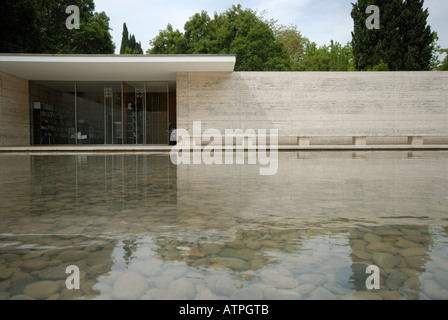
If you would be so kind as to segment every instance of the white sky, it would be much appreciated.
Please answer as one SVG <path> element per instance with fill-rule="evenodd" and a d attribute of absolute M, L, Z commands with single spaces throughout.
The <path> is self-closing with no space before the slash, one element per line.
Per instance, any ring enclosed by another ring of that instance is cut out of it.
<path fill-rule="evenodd" d="M 141 0 L 95 0 L 97 12 L 105 11 L 110 19 L 111 33 L 116 46 L 116 53 L 118 53 L 121 43 L 123 23 L 126 23 L 130 34 L 134 34 L 137 41 L 141 41 L 144 53 L 149 47 L 149 41 L 156 37 L 161 29 L 165 29 L 168 23 L 172 24 L 174 28 L 184 32 L 183 26 L 193 14 L 206 10 L 211 17 L 214 12 L 220 13 L 224 12 L 234 4 L 240 3 L 243 7 L 259 11 L 266 11 L 266 17 L 276 19 L 281 24 L 286 25 L 290 23 L 297 25 L 302 34 L 319 45 L 329 44 L 332 39 L 344 44 L 351 40 L 351 32 L 353 28 L 353 21 L 350 15 L 353 0 L 238 0 L 234 1 L 226 0 L 169 0 L 165 1 Z M 429 8 L 430 16 L 428 22 L 432 29 L 438 33 L 440 39 L 439 43 L 443 48 L 448 48 L 448 0 L 425 0 L 424 6 Z M 375 0 L 371 0 L 373 5 Z"/>

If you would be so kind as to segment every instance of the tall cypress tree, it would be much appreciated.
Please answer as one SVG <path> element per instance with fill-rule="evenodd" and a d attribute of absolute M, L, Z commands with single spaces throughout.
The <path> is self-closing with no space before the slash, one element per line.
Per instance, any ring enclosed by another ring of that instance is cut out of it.
<path fill-rule="evenodd" d="M 380 8 L 380 29 L 368 29 L 366 25 L 366 20 L 371 14 L 366 12 L 367 7 L 372 4 L 371 0 L 358 0 L 353 6 L 351 14 L 354 21 L 354 30 L 352 33 L 352 40 L 354 59 L 354 65 L 357 70 L 367 70 L 372 69 L 381 65 L 387 65 L 387 69 L 394 70 L 398 70 L 401 66 L 401 55 L 400 51 L 401 43 L 401 37 L 398 30 L 400 24 L 401 0 L 378 0 L 374 2 Z"/>
<path fill-rule="evenodd" d="M 121 43 L 120 54 L 143 54 L 143 50 L 141 46 L 141 42 L 137 42 L 134 35 L 130 34 L 129 33 L 125 22 L 123 26 L 122 42 Z"/>
<path fill-rule="evenodd" d="M 427 25 L 427 19 L 429 15 L 428 9 L 423 9 L 424 0 L 405 0 L 403 11 L 403 24 L 402 28 L 404 50 L 403 61 L 403 70 L 429 70 L 433 49 L 434 36 L 429 25 Z"/>
<path fill-rule="evenodd" d="M 121 40 L 120 54 L 125 54 L 127 46 L 128 48 L 129 46 L 129 33 L 125 22 L 123 25 L 122 42 Z"/>
<path fill-rule="evenodd" d="M 429 70 L 433 47 L 434 36 L 427 24 L 428 11 L 423 9 L 423 0 L 376 0 L 374 4 L 380 8 L 380 29 L 367 29 L 366 20 L 371 14 L 366 12 L 366 8 L 373 3 L 369 0 L 358 0 L 353 6 L 351 14 L 354 21 L 354 30 L 352 34 L 352 39 L 355 69 L 360 70 L 389 70 L 393 71 L 404 70 Z"/>

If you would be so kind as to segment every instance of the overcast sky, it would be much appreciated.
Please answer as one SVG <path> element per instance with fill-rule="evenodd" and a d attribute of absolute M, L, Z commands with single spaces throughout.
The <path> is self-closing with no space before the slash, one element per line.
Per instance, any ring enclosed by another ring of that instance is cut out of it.
<path fill-rule="evenodd" d="M 260 12 L 266 10 L 266 17 L 276 19 L 281 24 L 287 25 L 291 23 L 296 25 L 303 35 L 320 45 L 329 44 L 332 39 L 344 44 L 351 40 L 351 32 L 353 28 L 353 21 L 350 15 L 353 0 L 239 0 L 234 1 L 228 0 L 169 0 L 165 1 L 141 0 L 95 0 L 97 12 L 105 11 L 110 18 L 113 40 L 117 48 L 116 53 L 119 53 L 121 42 L 123 23 L 126 23 L 130 34 L 134 34 L 137 41 L 141 41 L 144 52 L 149 48 L 149 41 L 158 35 L 160 29 L 165 29 L 168 23 L 172 24 L 174 28 L 184 32 L 183 25 L 196 13 L 205 10 L 212 16 L 214 12 L 221 13 L 225 11 L 233 5 L 239 3 L 245 8 L 249 8 Z M 429 10 L 430 16 L 428 22 L 433 31 L 438 32 L 440 39 L 439 43 L 443 48 L 448 48 L 448 0 L 425 0 L 425 5 Z"/>

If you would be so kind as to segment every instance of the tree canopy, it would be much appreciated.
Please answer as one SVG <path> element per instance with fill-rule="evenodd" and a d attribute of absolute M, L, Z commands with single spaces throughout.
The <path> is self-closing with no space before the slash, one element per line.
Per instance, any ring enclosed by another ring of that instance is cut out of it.
<path fill-rule="evenodd" d="M 123 29 L 122 40 L 120 50 L 120 54 L 143 54 L 143 50 L 141 44 L 141 42 L 137 42 L 135 36 L 131 34 L 130 36 L 129 34 L 126 23 L 123 24 Z"/>
<path fill-rule="evenodd" d="M 95 5 L 93 0 L 1 0 L 0 5 L 0 27 L 1 31 L 0 52 L 11 53 L 35 53 L 68 54 L 109 54 L 114 53 L 115 47 L 110 33 L 109 18 L 104 12 L 98 13 L 94 11 Z M 68 29 L 65 22 L 69 16 L 66 12 L 66 8 L 71 5 L 78 6 L 80 13 L 80 29 Z"/>
<path fill-rule="evenodd" d="M 354 30 L 352 34 L 352 40 L 354 59 L 354 65 L 357 70 L 389 70 L 393 71 L 404 70 L 429 70 L 431 66 L 431 59 L 434 52 L 435 36 L 427 22 L 429 14 L 427 9 L 423 9 L 423 0 L 378 0 L 374 3 L 380 10 L 380 29 L 370 29 L 366 27 L 366 19 L 370 14 L 366 12 L 367 7 L 372 4 L 370 0 L 359 0 L 353 5 L 351 15 L 354 21 Z"/>
<path fill-rule="evenodd" d="M 191 54 L 237 54 L 236 71 L 271 71 L 290 70 L 290 60 L 283 44 L 276 40 L 273 32 L 268 23 L 264 21 L 251 9 L 244 9 L 239 5 L 235 6 L 220 14 L 215 13 L 213 17 L 209 16 L 207 12 L 203 11 L 192 16 L 185 24 L 183 33 L 178 30 L 173 30 L 172 25 L 169 24 L 165 30 L 161 30 L 158 35 L 150 42 L 151 48 L 147 53 L 158 54 L 164 53 Z"/>
<path fill-rule="evenodd" d="M 319 46 L 301 34 L 296 25 L 281 25 L 275 20 L 266 20 L 263 13 L 258 13 L 248 9 L 243 9 L 239 4 L 220 14 L 216 13 L 211 17 L 204 11 L 195 14 L 184 24 L 184 33 L 176 29 L 170 24 L 155 37 L 150 43 L 151 48 L 146 52 L 152 54 L 237 54 L 236 71 L 289 71 L 293 70 L 308 71 L 345 71 L 354 70 L 352 48 L 350 43 L 344 46 L 337 42 L 331 41 L 331 45 Z"/>

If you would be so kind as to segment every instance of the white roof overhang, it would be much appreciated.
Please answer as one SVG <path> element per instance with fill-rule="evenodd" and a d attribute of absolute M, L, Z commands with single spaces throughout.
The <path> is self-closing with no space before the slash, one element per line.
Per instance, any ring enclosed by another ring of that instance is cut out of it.
<path fill-rule="evenodd" d="M 55 81 L 171 81 L 176 80 L 176 72 L 233 72 L 236 61 L 236 55 L 56 55 L 34 54 L 0 54 L 0 71 L 28 80 Z"/>

